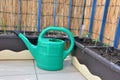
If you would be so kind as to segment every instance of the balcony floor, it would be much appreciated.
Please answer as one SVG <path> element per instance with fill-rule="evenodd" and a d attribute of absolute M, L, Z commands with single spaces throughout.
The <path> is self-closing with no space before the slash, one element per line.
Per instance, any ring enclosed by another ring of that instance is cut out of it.
<path fill-rule="evenodd" d="M 62 70 L 58 71 L 47 71 L 37 68 L 35 64 L 36 64 L 34 60 L 0 60 L 0 80 L 86 80 L 78 70 L 72 65 L 70 60 L 65 60 L 64 63 L 64 68 Z"/>

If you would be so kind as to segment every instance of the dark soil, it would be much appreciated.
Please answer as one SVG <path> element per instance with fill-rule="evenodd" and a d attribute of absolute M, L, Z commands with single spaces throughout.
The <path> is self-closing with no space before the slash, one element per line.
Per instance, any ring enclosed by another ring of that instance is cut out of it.
<path fill-rule="evenodd" d="M 86 38 L 82 38 L 76 37 L 75 40 L 81 44 L 85 46 L 87 46 L 95 46 L 90 48 L 90 47 L 89 48 L 94 51 L 98 54 L 112 62 L 120 66 L 120 50 L 116 49 L 112 47 L 102 47 L 105 45 L 103 43 L 92 41 L 92 39 Z M 97 46 L 99 47 L 94 47 Z"/>
<path fill-rule="evenodd" d="M 15 31 L 10 31 L 4 32 L 0 31 L 0 37 L 5 36 L 15 36 L 17 35 L 13 32 Z M 32 37 L 36 37 L 40 34 L 39 33 L 35 32 L 24 32 L 26 33 L 22 32 L 20 33 L 22 33 L 26 36 L 30 37 L 28 36 Z"/>
<path fill-rule="evenodd" d="M 80 38 L 76 37 L 75 40 L 81 44 L 85 46 L 103 46 L 103 44 L 99 42 L 95 41 L 91 40 L 93 39 L 84 38 Z"/>
<path fill-rule="evenodd" d="M 105 47 L 107 48 L 103 47 L 97 47 L 99 48 L 95 47 L 97 48 L 89 48 L 94 51 L 98 54 L 112 62 L 120 66 L 120 50 L 116 49 L 112 47 Z"/>
<path fill-rule="evenodd" d="M 0 45 L 0 50 L 9 49 L 7 50 L 20 51 L 27 49 L 25 45 L 21 39 L 16 35 L 18 34 L 14 34 L 16 33 L 12 31 L 8 31 L 4 32 L 5 31 L 0 31 L 0 41 L 1 47 Z M 20 33 L 23 33 L 32 44 L 37 45 L 38 39 L 40 33 L 36 32 L 24 32 L 26 33 L 22 32 Z M 57 34 L 53 35 L 53 33 L 48 33 L 50 34 L 47 33 L 43 36 L 46 38 L 56 38 L 61 39 L 65 41 L 70 41 L 65 37 L 67 36 L 61 37 L 62 33 L 60 36 L 60 33 L 58 37 Z"/>

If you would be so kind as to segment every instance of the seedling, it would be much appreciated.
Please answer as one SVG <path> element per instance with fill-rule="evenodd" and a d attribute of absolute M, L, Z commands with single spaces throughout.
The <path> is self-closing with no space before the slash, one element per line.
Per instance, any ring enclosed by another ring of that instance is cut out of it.
<path fill-rule="evenodd" d="M 6 33 L 6 25 L 2 18 L 1 19 L 2 25 L 2 29 L 4 32 L 5 35 Z"/>
<path fill-rule="evenodd" d="M 110 44 L 108 43 L 104 44 L 103 46 L 107 47 L 106 48 L 105 52 L 108 53 L 108 51 L 109 51 L 113 52 L 112 51 L 110 48 Z"/>
<path fill-rule="evenodd" d="M 83 38 L 87 38 L 88 37 L 88 33 L 84 33 L 82 36 Z"/>
<path fill-rule="evenodd" d="M 84 38 L 84 42 L 85 42 L 89 34 L 88 32 L 83 34 L 82 35 L 83 40 Z"/>
<path fill-rule="evenodd" d="M 16 23 L 14 27 L 16 31 L 17 29 L 18 31 L 18 25 Z"/>
<path fill-rule="evenodd" d="M 91 39 L 93 40 L 91 41 L 95 43 L 95 47 L 99 41 L 100 43 L 100 39 L 98 38 L 96 39 Z"/>
<path fill-rule="evenodd" d="M 26 30 L 26 27 L 24 26 L 23 34 L 26 35 L 26 32 L 25 34 Z"/>

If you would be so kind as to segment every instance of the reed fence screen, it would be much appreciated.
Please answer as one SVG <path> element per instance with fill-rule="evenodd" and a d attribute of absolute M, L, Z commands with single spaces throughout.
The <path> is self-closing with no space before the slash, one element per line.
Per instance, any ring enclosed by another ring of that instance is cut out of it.
<path fill-rule="evenodd" d="M 101 25 L 103 22 L 103 17 L 105 6 L 107 0 L 0 0 L 0 30 L 11 30 L 28 31 L 36 32 L 41 31 L 46 27 L 49 26 L 55 26 L 64 27 L 70 29 L 74 36 L 81 36 L 81 33 L 85 34 L 89 33 L 89 32 L 91 21 L 92 10 L 93 2 L 96 1 L 95 13 L 94 14 L 92 29 L 91 38 L 95 39 L 99 39 L 100 35 Z M 109 0 L 110 2 L 108 8 L 107 16 L 106 18 L 106 22 L 104 27 L 103 42 L 108 44 L 113 45 L 115 35 L 118 22 L 118 19 L 120 15 L 120 0 Z"/>

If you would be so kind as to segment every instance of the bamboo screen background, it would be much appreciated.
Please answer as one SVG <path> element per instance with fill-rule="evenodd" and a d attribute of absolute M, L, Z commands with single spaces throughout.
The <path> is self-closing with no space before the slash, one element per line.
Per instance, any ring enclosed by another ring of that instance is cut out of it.
<path fill-rule="evenodd" d="M 94 20 L 92 34 L 92 38 L 96 39 L 97 38 L 98 40 L 99 36 L 101 27 L 103 12 L 104 10 L 105 0 L 97 0 L 96 7 L 95 15 L 94 16 Z"/>
<path fill-rule="evenodd" d="M 18 26 L 19 22 L 18 17 L 19 19 L 18 15 L 20 16 L 20 23 L 21 31 L 37 31 L 38 15 L 38 0 L 20 0 L 20 5 L 18 5 L 18 0 L 0 0 L 0 30 L 16 30 Z M 58 26 L 62 26 L 68 28 L 68 21 L 70 6 L 70 0 L 42 0 L 41 13 L 41 19 L 40 30 L 41 30 L 48 26 L 53 25 Z M 104 32 L 104 37 L 103 42 L 106 43 L 113 45 L 114 38 L 117 25 L 118 21 L 118 17 L 120 16 L 120 0 L 110 0 L 110 2 L 107 15 L 107 19 Z M 74 35 L 75 36 L 80 36 L 80 29 L 81 25 L 80 23 L 82 19 L 82 11 L 84 3 L 84 0 L 72 0 L 72 12 L 70 18 L 70 29 Z M 96 8 L 94 18 L 92 34 L 92 38 L 99 38 L 100 31 L 101 27 L 102 19 L 105 3 L 106 0 L 97 0 Z M 84 14 L 83 25 L 84 29 L 83 31 L 84 33 L 88 32 L 90 23 L 91 14 L 92 8 L 92 4 L 93 0 L 86 0 L 85 10 Z M 56 23 L 54 23 L 54 11 L 55 1 L 57 1 L 56 6 Z M 19 9 L 20 6 L 20 14 L 18 14 Z"/>
<path fill-rule="evenodd" d="M 103 43 L 107 43 L 108 44 L 113 45 L 115 35 L 116 29 L 118 23 L 118 19 L 120 16 L 120 0 L 110 0 L 109 7 L 108 6 L 108 11 L 106 21 L 104 32 L 103 41 Z M 93 25 L 92 36 L 93 39 L 99 39 L 101 26 L 103 14 L 105 3 L 106 0 L 97 0 L 96 8 L 95 12 Z M 83 23 L 84 27 L 84 33 L 88 32 L 90 23 L 90 14 L 87 13 L 90 13 L 92 8 L 90 7 L 92 7 L 91 3 L 92 5 L 92 0 L 86 0 L 86 5 L 84 19 L 84 25 Z M 119 46 L 120 48 L 120 45 Z"/>
<path fill-rule="evenodd" d="M 110 0 L 110 2 L 108 10 L 107 19 L 105 27 L 104 35 L 104 39 L 103 42 L 113 45 L 114 38 L 116 30 L 117 25 L 118 23 L 118 19 L 120 15 L 120 0 Z"/>
<path fill-rule="evenodd" d="M 88 32 L 90 23 L 91 14 L 92 8 L 92 4 L 93 0 L 86 0 L 85 10 L 84 15 L 84 21 L 83 25 L 85 25 L 83 27 L 84 33 Z"/>
<path fill-rule="evenodd" d="M 2 30 L 4 29 L 3 27 L 7 28 L 5 29 L 8 30 L 15 30 L 17 28 L 18 24 L 18 6 L 19 8 L 18 4 L 18 0 L 0 0 L 0 27 L 1 25 L 0 29 Z M 20 22 L 21 30 L 30 31 L 34 31 L 36 30 L 37 22 L 37 0 L 21 0 L 20 9 Z"/>

